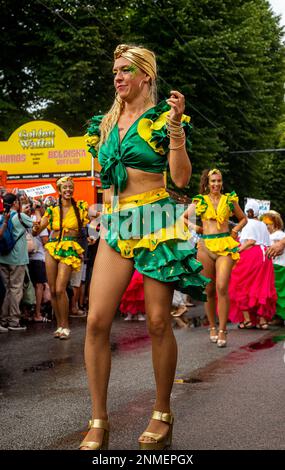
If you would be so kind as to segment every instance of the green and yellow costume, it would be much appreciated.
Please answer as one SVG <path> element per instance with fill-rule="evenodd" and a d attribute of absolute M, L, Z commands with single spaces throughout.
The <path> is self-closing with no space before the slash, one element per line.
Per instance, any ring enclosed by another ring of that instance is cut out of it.
<path fill-rule="evenodd" d="M 78 242 L 78 237 L 65 235 L 69 230 L 77 230 L 79 229 L 76 215 L 73 206 L 71 206 L 62 221 L 62 234 L 61 239 L 51 237 L 45 246 L 50 255 L 55 259 L 71 266 L 74 271 L 79 271 L 81 266 L 81 256 L 84 251 Z M 52 231 L 60 231 L 60 209 L 58 205 L 54 207 L 48 207 L 43 217 L 47 217 L 49 221 L 48 228 Z M 89 222 L 88 213 L 88 204 L 84 201 L 77 201 L 76 205 L 77 205 L 83 228 Z"/>
<path fill-rule="evenodd" d="M 233 203 L 238 201 L 238 197 L 234 191 L 223 195 L 222 194 L 216 211 L 209 196 L 200 194 L 194 197 L 192 201 L 196 204 L 196 215 L 201 217 L 202 220 L 216 220 L 218 229 L 220 229 L 221 225 L 231 217 L 233 213 L 234 207 Z M 217 233 L 219 234 L 202 235 L 201 237 L 204 241 L 205 245 L 207 249 L 219 256 L 224 256 L 231 255 L 233 260 L 238 260 L 240 256 L 238 252 L 239 243 L 237 242 L 231 237 L 229 232 Z"/>
<path fill-rule="evenodd" d="M 102 222 L 107 231 L 105 238 L 108 244 L 124 257 L 133 259 L 135 267 L 140 273 L 163 282 L 171 282 L 177 290 L 188 293 L 196 298 L 205 298 L 203 292 L 208 280 L 199 274 L 203 266 L 195 258 L 196 251 L 190 240 L 191 236 L 185 226 L 183 218 L 184 206 L 176 204 L 163 187 L 157 189 L 125 198 L 119 198 L 115 204 L 105 204 Z M 103 189 L 109 188 L 113 185 L 115 195 L 125 190 L 127 182 L 127 167 L 133 168 L 152 173 L 163 173 L 167 166 L 167 155 L 169 151 L 169 139 L 167 135 L 166 118 L 170 108 L 167 102 L 163 102 L 147 111 L 134 122 L 120 143 L 118 125 L 114 126 L 107 139 L 100 147 L 98 154 L 99 162 L 102 168 L 100 175 Z M 94 116 L 89 127 L 87 143 L 93 156 L 98 157 L 96 148 L 100 137 L 100 126 L 103 116 Z M 182 123 L 189 145 L 190 120 L 188 116 L 182 115 Z"/>

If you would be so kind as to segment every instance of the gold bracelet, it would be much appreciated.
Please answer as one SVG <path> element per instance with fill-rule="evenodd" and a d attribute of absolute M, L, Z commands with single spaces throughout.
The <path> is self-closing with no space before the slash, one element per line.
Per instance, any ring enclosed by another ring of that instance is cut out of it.
<path fill-rule="evenodd" d="M 183 136 L 184 132 L 182 125 L 180 121 L 176 121 L 172 120 L 168 117 L 167 118 L 166 126 L 167 130 L 167 133 L 168 137 L 178 138 Z"/>
<path fill-rule="evenodd" d="M 171 150 L 177 150 L 183 147 L 184 147 L 186 142 L 185 143 L 185 138 L 184 141 L 179 146 L 173 147 L 168 146 L 170 147 L 168 147 L 170 151 Z"/>
<path fill-rule="evenodd" d="M 170 138 L 180 138 L 185 136 L 185 134 L 183 128 L 181 127 L 181 128 L 179 131 L 175 131 L 170 129 L 170 131 L 168 128 L 167 132 L 167 136 Z"/>

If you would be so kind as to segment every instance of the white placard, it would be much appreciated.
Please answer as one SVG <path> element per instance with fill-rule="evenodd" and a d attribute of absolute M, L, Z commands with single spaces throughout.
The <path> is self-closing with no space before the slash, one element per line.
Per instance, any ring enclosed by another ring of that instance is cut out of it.
<path fill-rule="evenodd" d="M 254 201 L 258 204 L 259 208 L 259 216 L 262 215 L 270 210 L 270 200 L 260 200 L 252 198 L 245 198 L 245 205 L 249 202 Z"/>
<path fill-rule="evenodd" d="M 37 186 L 30 188 L 25 188 L 24 190 L 28 197 L 34 198 L 32 197 L 37 197 L 45 195 L 48 195 L 56 193 L 56 191 L 52 185 L 51 184 L 47 184 L 45 185 Z"/>

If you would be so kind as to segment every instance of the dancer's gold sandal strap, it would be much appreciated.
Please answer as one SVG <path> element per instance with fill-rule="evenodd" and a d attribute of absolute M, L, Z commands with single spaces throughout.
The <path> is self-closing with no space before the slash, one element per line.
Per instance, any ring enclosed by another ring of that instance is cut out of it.
<path fill-rule="evenodd" d="M 83 440 L 80 445 L 80 450 L 83 447 L 87 447 L 91 450 L 100 450 L 100 444 L 98 442 L 94 441 L 85 441 Z"/>
<path fill-rule="evenodd" d="M 89 420 L 89 429 L 94 428 L 103 429 L 107 431 L 109 431 L 109 425 L 108 421 L 100 419 L 91 419 L 93 420 Z"/>
<path fill-rule="evenodd" d="M 159 442 L 162 438 L 164 436 L 160 435 L 162 434 L 156 433 L 146 431 L 144 432 L 143 433 L 141 437 L 148 437 L 152 439 L 157 442 Z"/>
<path fill-rule="evenodd" d="M 168 424 L 172 424 L 174 419 L 172 414 L 170 413 L 166 413 L 158 411 L 153 411 L 152 418 L 153 419 L 168 423 Z"/>

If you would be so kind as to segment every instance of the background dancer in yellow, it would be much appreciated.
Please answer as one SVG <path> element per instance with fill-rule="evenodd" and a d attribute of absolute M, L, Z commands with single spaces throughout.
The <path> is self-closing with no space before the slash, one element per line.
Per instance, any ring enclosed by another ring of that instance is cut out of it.
<path fill-rule="evenodd" d="M 207 294 L 207 301 L 205 304 L 205 309 L 210 325 L 210 341 L 217 344 L 218 348 L 226 346 L 227 321 L 228 320 L 229 304 L 228 288 L 231 272 L 235 261 L 239 260 L 238 248 L 239 244 L 236 240 L 238 233 L 247 222 L 246 216 L 241 209 L 238 203 L 238 198 L 235 192 L 222 194 L 223 186 L 222 173 L 217 169 L 207 170 L 203 171 L 200 182 L 200 194 L 194 197 L 193 200 L 195 210 L 191 204 L 187 213 L 188 220 L 193 212 L 202 219 L 202 227 L 194 226 L 190 221 L 189 228 L 194 228 L 198 233 L 202 233 L 201 240 L 198 244 L 198 253 L 197 258 L 203 265 L 203 274 L 213 281 L 208 285 L 206 290 Z M 234 214 L 239 222 L 230 232 L 229 225 L 229 218 Z M 218 311 L 219 322 L 218 333 L 216 326 L 216 313 Z M 218 302 L 217 307 L 216 305 L 216 295 Z"/>
<path fill-rule="evenodd" d="M 66 292 L 66 289 L 72 270 L 78 271 L 81 267 L 83 248 L 78 244 L 78 239 L 81 235 L 81 230 L 88 222 L 88 207 L 86 201 L 80 201 L 76 202 L 73 198 L 74 187 L 74 183 L 71 177 L 67 176 L 57 180 L 57 186 L 59 193 L 59 204 L 54 207 L 48 207 L 41 221 L 33 226 L 33 234 L 37 236 L 44 228 L 48 227 L 51 231 L 49 241 L 45 244 L 46 254 L 46 269 L 48 281 L 51 293 L 51 299 L 52 305 L 57 321 L 57 328 L 54 334 L 54 338 L 67 339 L 70 337 L 70 332 L 68 320 L 69 304 Z"/>

